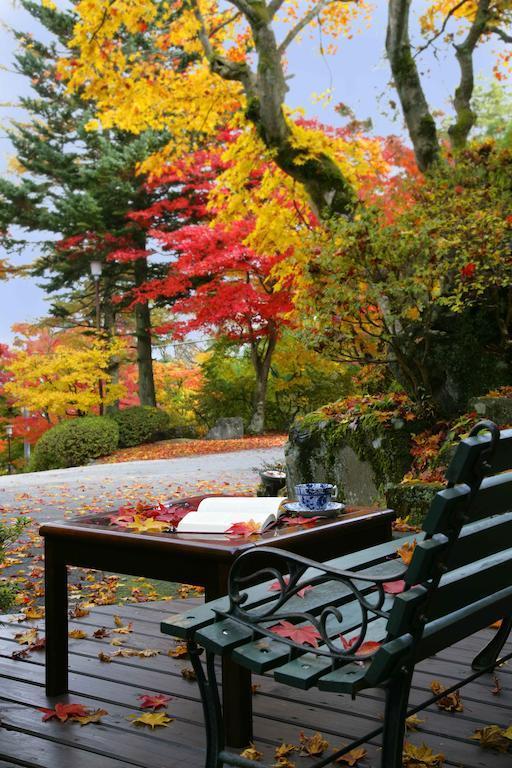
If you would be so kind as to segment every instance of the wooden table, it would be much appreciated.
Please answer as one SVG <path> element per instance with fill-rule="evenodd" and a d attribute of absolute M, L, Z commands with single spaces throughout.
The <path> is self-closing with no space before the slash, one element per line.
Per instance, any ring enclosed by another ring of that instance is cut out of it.
<path fill-rule="evenodd" d="M 68 521 L 43 524 L 39 533 L 45 540 L 46 693 L 49 697 L 68 692 L 68 604 L 67 565 L 203 586 L 208 601 L 226 594 L 229 569 L 236 556 L 248 549 L 260 546 L 273 546 L 316 559 L 325 560 L 389 540 L 394 512 L 353 506 L 336 518 L 326 518 L 307 525 L 275 528 L 250 539 L 192 534 L 160 533 L 136 533 L 110 524 L 110 513 L 74 518 Z M 232 663 L 224 663 L 223 668 L 223 693 L 226 740 L 231 747 L 242 747 L 248 744 L 252 698 L 250 675 L 248 671 Z M 190 497 L 187 501 L 194 506 L 202 497 Z"/>

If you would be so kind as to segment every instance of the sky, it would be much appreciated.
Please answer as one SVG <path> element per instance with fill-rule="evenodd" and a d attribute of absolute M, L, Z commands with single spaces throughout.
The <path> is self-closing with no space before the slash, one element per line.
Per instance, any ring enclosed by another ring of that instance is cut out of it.
<path fill-rule="evenodd" d="M 341 102 L 350 107 L 359 119 L 372 118 L 375 134 L 404 134 L 401 117 L 391 105 L 397 96 L 389 84 L 390 76 L 389 66 L 384 54 L 387 0 L 374 0 L 375 10 L 370 28 L 363 28 L 349 40 L 341 40 L 336 54 L 332 56 L 320 56 L 318 34 L 304 37 L 302 42 L 289 50 L 289 72 L 294 75 L 289 81 L 288 103 L 293 107 L 304 106 L 307 115 L 335 125 L 341 122 L 331 106 L 326 108 L 314 102 L 310 95 L 331 89 L 333 105 Z M 20 96 L 30 92 L 30 84 L 12 70 L 15 43 L 9 28 L 31 32 L 41 39 L 41 31 L 35 21 L 13 0 L 0 0 L 0 173 L 7 173 L 9 159 L 14 153 L 2 130 L 10 119 L 22 117 L 20 110 L 12 106 Z M 33 321 L 47 313 L 45 295 L 32 278 L 17 279 L 0 283 L 0 343 L 10 343 L 13 336 L 11 329 L 12 323 Z M 422 57 L 420 70 L 428 99 L 435 109 L 450 113 L 450 96 L 457 80 L 458 70 L 453 54 L 431 48 Z M 478 50 L 475 61 L 475 71 L 485 79 L 490 79 L 498 45 L 493 43 Z M 36 244 L 12 262 L 28 263 L 38 254 Z M 413 5 L 420 11 L 426 0 L 418 0 Z M 66 0 L 58 0 L 57 5 L 62 6 Z"/>

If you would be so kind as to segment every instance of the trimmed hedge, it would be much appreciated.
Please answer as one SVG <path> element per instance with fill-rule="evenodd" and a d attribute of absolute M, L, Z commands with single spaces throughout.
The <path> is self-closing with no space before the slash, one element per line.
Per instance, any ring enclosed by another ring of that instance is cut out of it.
<path fill-rule="evenodd" d="M 110 454 L 118 447 L 119 431 L 117 423 L 112 418 L 97 416 L 87 416 L 66 421 L 55 426 L 42 435 L 36 445 L 28 466 L 28 471 L 38 471 L 83 465 L 96 458 Z"/>
<path fill-rule="evenodd" d="M 112 414 L 111 418 L 115 420 L 119 428 L 119 448 L 125 448 L 164 439 L 168 436 L 170 427 L 170 417 L 165 411 L 151 406 L 133 406 Z"/>

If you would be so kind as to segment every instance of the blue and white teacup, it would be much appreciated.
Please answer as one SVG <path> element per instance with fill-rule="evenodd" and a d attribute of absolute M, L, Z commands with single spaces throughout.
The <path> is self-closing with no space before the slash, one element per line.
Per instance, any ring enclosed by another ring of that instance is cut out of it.
<path fill-rule="evenodd" d="M 326 509 L 329 504 L 336 498 L 338 492 L 336 486 L 328 483 L 304 483 L 295 486 L 295 492 L 297 500 L 301 507 L 310 511 L 316 511 L 320 512 Z"/>

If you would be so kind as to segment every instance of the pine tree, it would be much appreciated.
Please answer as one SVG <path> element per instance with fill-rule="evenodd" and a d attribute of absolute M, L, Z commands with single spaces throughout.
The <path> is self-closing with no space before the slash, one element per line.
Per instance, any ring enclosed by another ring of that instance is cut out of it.
<path fill-rule="evenodd" d="M 77 95 L 69 95 L 57 75 L 55 65 L 61 47 L 70 39 L 75 19 L 74 13 L 40 5 L 32 0 L 21 0 L 21 5 L 51 33 L 51 43 L 42 42 L 23 32 L 14 32 L 19 45 L 15 66 L 18 72 L 31 81 L 33 95 L 21 99 L 20 104 L 29 115 L 29 120 L 14 122 L 8 132 L 16 151 L 20 177 L 16 182 L 0 178 L 0 232 L 4 233 L 3 242 L 8 250 L 23 249 L 32 242 L 28 233 L 37 233 L 42 237 L 40 253 L 30 268 L 32 275 L 43 280 L 42 286 L 52 298 L 51 312 L 65 326 L 76 324 L 94 326 L 94 288 L 89 273 L 91 260 L 102 260 L 101 295 L 102 324 L 105 334 L 115 334 L 121 318 L 125 332 L 135 335 L 139 378 L 139 398 L 142 404 L 156 405 L 152 362 L 151 312 L 147 301 L 138 302 L 127 318 L 128 302 L 113 300 L 162 273 L 163 265 L 148 262 L 146 256 L 146 232 L 137 223 L 126 218 L 128 212 L 145 209 L 168 192 L 164 189 L 147 190 L 144 178 L 137 174 L 137 164 L 170 138 L 150 131 L 136 137 L 116 130 L 101 132 L 87 130 L 93 109 Z M 132 248 L 132 260 L 124 262 L 108 261 L 110 252 L 128 246 Z M 11 235 L 13 225 L 22 229 L 22 236 Z"/>

